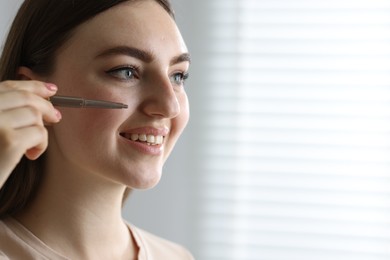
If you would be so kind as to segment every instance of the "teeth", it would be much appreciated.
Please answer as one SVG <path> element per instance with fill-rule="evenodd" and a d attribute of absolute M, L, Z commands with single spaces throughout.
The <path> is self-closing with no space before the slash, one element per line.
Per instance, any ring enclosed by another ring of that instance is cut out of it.
<path fill-rule="evenodd" d="M 147 142 L 150 143 L 155 143 L 155 136 L 151 135 L 148 135 L 147 138 Z"/>
<path fill-rule="evenodd" d="M 160 135 L 156 136 L 152 135 L 140 134 L 124 134 L 123 136 L 128 139 L 135 141 L 145 142 L 150 145 L 158 145 L 163 143 L 164 137 Z"/>
<path fill-rule="evenodd" d="M 147 136 L 144 134 L 140 134 L 139 136 L 139 140 L 143 142 L 146 142 L 147 140 Z"/>
<path fill-rule="evenodd" d="M 158 144 L 162 144 L 163 142 L 163 136 L 156 136 L 155 143 Z"/>

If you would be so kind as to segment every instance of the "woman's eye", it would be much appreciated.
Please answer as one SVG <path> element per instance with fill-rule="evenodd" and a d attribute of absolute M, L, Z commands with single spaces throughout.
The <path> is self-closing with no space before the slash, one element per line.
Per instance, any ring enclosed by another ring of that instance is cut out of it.
<path fill-rule="evenodd" d="M 131 80 L 138 77 L 137 73 L 137 69 L 133 67 L 122 67 L 118 68 L 115 68 L 108 71 L 107 72 L 108 74 L 117 78 L 121 80 Z"/>
<path fill-rule="evenodd" d="M 180 72 L 181 73 L 176 73 L 171 76 L 171 82 L 176 85 L 184 85 L 184 84 L 186 80 L 189 76 L 189 74 L 188 73 L 184 73 Z"/>

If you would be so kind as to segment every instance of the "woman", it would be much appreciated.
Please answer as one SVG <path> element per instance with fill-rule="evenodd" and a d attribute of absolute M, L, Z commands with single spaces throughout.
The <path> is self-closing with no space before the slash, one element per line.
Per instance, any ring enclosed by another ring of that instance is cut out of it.
<path fill-rule="evenodd" d="M 164 0 L 26 0 L 18 12 L 6 42 L 0 64 L 0 242 L 0 256 L 13 259 L 193 259 L 189 252 L 176 244 L 154 236 L 127 223 L 121 218 L 121 206 L 127 190 L 152 188 L 161 178 L 162 166 L 187 123 L 189 116 L 188 100 L 183 86 L 189 67 L 189 55 L 181 35 L 174 21 L 170 4 Z M 125 103 L 128 109 L 69 108 L 55 107 L 48 100 L 54 95 L 74 96 Z"/>

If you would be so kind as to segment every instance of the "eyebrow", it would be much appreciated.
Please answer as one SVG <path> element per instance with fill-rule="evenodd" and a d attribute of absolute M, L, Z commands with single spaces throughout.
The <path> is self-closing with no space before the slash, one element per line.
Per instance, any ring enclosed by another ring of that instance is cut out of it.
<path fill-rule="evenodd" d="M 177 64 L 183 62 L 187 62 L 191 63 L 191 58 L 189 53 L 185 53 L 181 54 L 175 57 L 171 60 L 170 65 L 172 65 Z"/>
<path fill-rule="evenodd" d="M 115 55 L 124 55 L 128 56 L 133 57 L 147 63 L 149 63 L 153 61 L 155 57 L 154 56 L 151 52 L 148 52 L 137 48 L 126 46 L 119 46 L 105 50 L 97 55 L 98 58 L 103 57 Z M 170 64 L 171 65 L 177 64 L 183 62 L 191 62 L 190 54 L 188 53 L 183 53 L 171 59 Z"/>

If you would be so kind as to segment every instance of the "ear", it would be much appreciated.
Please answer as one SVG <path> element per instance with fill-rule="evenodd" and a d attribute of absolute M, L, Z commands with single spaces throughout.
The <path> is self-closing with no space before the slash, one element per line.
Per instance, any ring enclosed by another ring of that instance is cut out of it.
<path fill-rule="evenodd" d="M 39 78 L 30 68 L 23 66 L 22 66 L 18 68 L 17 73 L 17 78 L 20 80 L 39 80 Z"/>

